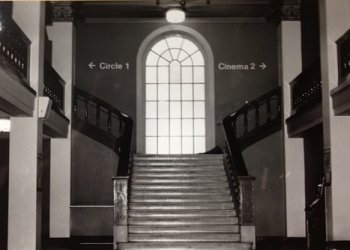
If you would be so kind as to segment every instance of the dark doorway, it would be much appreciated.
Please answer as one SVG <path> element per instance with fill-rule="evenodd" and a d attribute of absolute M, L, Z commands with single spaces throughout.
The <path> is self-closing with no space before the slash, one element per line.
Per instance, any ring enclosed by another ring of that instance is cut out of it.
<path fill-rule="evenodd" d="M 304 139 L 305 165 L 305 193 L 306 205 L 308 208 L 306 212 L 309 249 L 312 250 L 324 250 L 326 247 L 326 241 L 325 206 L 325 201 L 323 193 L 324 178 L 323 159 L 323 136 L 322 125 L 319 125 L 305 132 Z"/>

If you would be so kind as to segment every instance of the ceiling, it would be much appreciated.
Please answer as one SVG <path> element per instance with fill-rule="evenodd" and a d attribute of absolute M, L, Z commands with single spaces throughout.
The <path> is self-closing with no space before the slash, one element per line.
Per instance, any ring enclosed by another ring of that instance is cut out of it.
<path fill-rule="evenodd" d="M 272 13 L 272 4 L 270 4 L 276 0 L 116 0 L 112 1 L 93 1 L 73 2 L 76 16 L 80 19 L 99 18 L 97 19 L 112 18 L 163 18 L 166 10 L 172 7 L 179 7 L 185 9 L 187 18 L 268 18 Z"/>

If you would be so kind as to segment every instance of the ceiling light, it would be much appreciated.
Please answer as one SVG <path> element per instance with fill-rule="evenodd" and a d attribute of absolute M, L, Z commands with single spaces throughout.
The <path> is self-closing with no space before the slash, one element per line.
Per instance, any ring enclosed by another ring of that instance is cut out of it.
<path fill-rule="evenodd" d="M 0 132 L 10 132 L 10 120 L 8 119 L 0 119 Z"/>
<path fill-rule="evenodd" d="M 185 12 L 181 9 L 175 8 L 177 9 L 169 9 L 166 13 L 166 20 L 171 23 L 182 23 L 185 19 Z"/>

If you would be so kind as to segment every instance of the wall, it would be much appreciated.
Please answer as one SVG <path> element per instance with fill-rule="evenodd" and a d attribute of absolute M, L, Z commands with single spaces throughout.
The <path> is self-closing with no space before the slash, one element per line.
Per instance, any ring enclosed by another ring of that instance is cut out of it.
<path fill-rule="evenodd" d="M 4 133 L 0 132 L 0 150 L 1 154 L 0 161 L 0 249 L 7 250 L 7 237 L 8 229 L 7 231 L 8 221 L 8 192 L 9 186 L 8 188 L 9 182 L 8 184 L 9 178 L 9 144 L 8 133 Z"/>
<path fill-rule="evenodd" d="M 245 22 L 225 21 L 203 21 L 190 21 L 185 25 L 197 31 L 206 38 L 214 54 L 215 80 L 215 108 L 216 122 L 221 123 L 223 118 L 236 110 L 244 104 L 246 100 L 251 100 L 269 91 L 278 86 L 277 59 L 277 33 L 276 24 L 270 23 L 249 21 Z M 150 33 L 166 24 L 162 22 L 151 21 L 147 22 L 133 21 L 117 21 L 108 23 L 104 22 L 77 23 L 76 45 L 76 86 L 106 101 L 136 119 L 136 58 L 138 50 L 142 42 Z M 95 186 L 96 189 L 80 190 L 87 183 L 94 182 L 94 172 L 89 172 L 90 166 L 98 164 L 108 172 L 109 168 L 95 160 L 88 151 L 94 152 L 94 156 L 105 153 L 94 151 L 91 142 L 80 142 L 73 138 L 72 193 L 72 202 L 98 203 L 99 200 L 111 201 L 110 196 L 102 185 Z M 284 207 L 283 186 L 281 179 L 273 177 L 268 179 L 267 190 L 261 191 L 261 185 L 257 187 L 257 202 L 262 211 L 269 211 L 273 208 L 280 217 L 280 223 L 275 223 L 277 218 L 270 218 L 266 221 L 265 215 L 259 213 L 256 219 L 258 224 L 258 235 L 284 235 Z M 265 143 L 255 145 L 245 152 L 245 157 L 252 174 L 256 174 L 259 183 L 263 169 L 268 168 L 270 173 L 276 170 L 279 176 L 283 169 L 283 162 L 281 154 L 274 149 L 282 149 L 281 137 L 279 134 L 267 139 Z M 255 70 L 220 70 L 218 67 L 220 63 L 231 65 L 248 65 L 255 64 Z M 103 70 L 97 68 L 100 62 L 117 63 L 124 65 L 124 70 Z M 216 131 L 216 144 L 221 146 L 225 145 L 222 127 L 218 125 Z M 268 201 L 262 198 L 267 194 L 274 199 Z M 267 66 L 264 70 L 258 66 L 263 63 Z M 266 161 L 266 165 L 261 166 L 261 161 Z M 125 70 L 126 62 L 130 68 Z M 135 149 L 135 139 L 134 135 L 133 148 Z M 274 189 L 279 190 L 276 195 Z"/>

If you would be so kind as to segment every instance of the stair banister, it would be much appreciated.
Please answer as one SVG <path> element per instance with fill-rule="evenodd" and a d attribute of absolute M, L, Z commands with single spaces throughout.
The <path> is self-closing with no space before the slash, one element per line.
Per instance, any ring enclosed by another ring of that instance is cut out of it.
<path fill-rule="evenodd" d="M 279 87 L 247 103 L 235 112 L 230 114 L 223 119 L 223 125 L 227 147 L 225 161 L 225 168 L 233 200 L 238 209 L 241 227 L 241 233 L 242 239 L 255 242 L 254 211 L 254 184 L 255 178 L 250 176 L 247 169 L 242 153 L 246 148 L 264 138 L 276 132 L 282 128 L 281 97 L 281 91 Z"/>
<path fill-rule="evenodd" d="M 113 230 L 114 240 L 114 248 L 117 242 L 128 242 L 128 223 L 127 219 L 128 191 L 128 183 L 131 164 L 132 159 L 131 148 L 133 125 L 133 120 L 126 114 L 113 107 L 108 103 L 78 88 L 74 88 L 73 95 L 73 125 L 75 129 L 103 144 L 113 150 L 119 157 L 119 159 L 113 181 L 114 205 L 114 226 Z"/>

